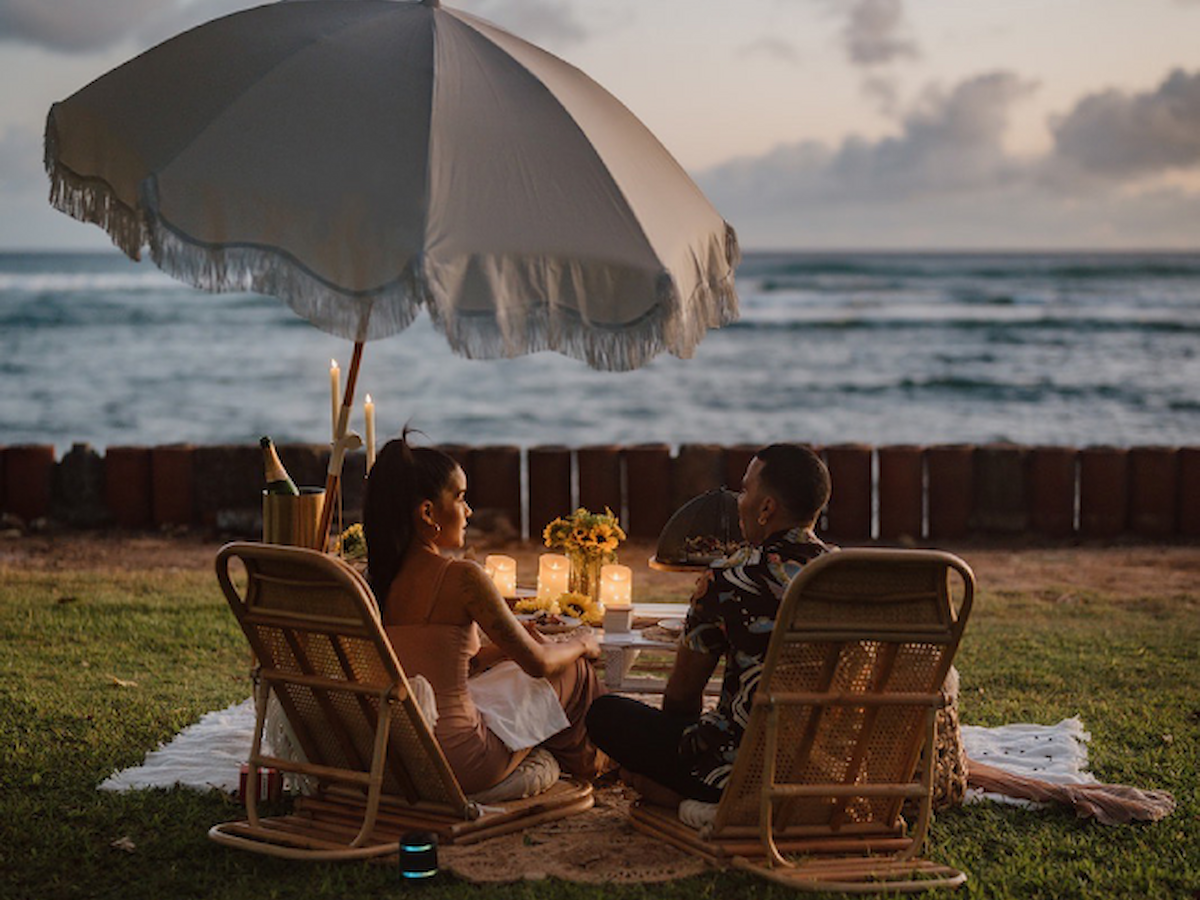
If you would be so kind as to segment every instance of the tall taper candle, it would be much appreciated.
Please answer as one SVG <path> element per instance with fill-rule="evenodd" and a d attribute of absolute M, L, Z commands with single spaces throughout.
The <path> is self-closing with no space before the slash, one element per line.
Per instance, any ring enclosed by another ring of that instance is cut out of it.
<path fill-rule="evenodd" d="M 375 405 L 369 392 L 365 398 L 364 407 L 366 438 L 366 467 L 368 474 L 374 464 L 376 456 L 376 440 Z"/>
<path fill-rule="evenodd" d="M 341 404 L 340 387 L 340 369 L 336 360 L 331 359 L 329 374 L 330 374 L 331 398 L 331 419 L 332 425 L 331 429 L 332 439 L 337 440 L 337 430 Z"/>

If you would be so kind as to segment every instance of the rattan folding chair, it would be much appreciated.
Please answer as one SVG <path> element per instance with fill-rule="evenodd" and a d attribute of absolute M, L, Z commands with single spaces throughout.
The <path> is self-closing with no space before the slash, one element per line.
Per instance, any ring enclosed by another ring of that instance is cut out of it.
<path fill-rule="evenodd" d="M 867 549 L 833 552 L 808 564 L 785 591 L 741 748 L 711 824 L 699 831 L 682 824 L 673 812 L 641 803 L 633 809 L 634 826 L 719 865 L 733 865 L 800 889 L 850 892 L 917 891 L 961 885 L 967 877 L 956 869 L 919 859 L 931 817 L 935 714 L 943 702 L 940 690 L 956 652 L 974 597 L 974 576 L 967 564 L 951 554 L 936 551 Z M 905 801 L 916 801 L 918 812 L 910 829 L 900 814 Z"/>
<path fill-rule="evenodd" d="M 483 807 L 465 796 L 411 693 L 406 677 L 382 628 L 372 593 L 361 575 L 335 557 L 303 548 L 240 542 L 223 546 L 216 559 L 217 578 L 256 658 L 255 683 L 256 727 L 249 758 L 245 820 L 215 825 L 208 834 L 218 843 L 275 856 L 308 859 L 350 859 L 397 853 L 401 834 L 412 830 L 433 831 L 443 843 L 469 843 L 586 810 L 594 803 L 590 784 L 562 779 L 545 792 L 523 800 Z M 267 819 L 258 815 L 258 770 L 268 767 L 306 777 L 316 785 L 311 794 L 296 799 L 292 813 Z M 262 743 L 268 700 L 276 697 L 305 759 L 300 761 L 265 754 Z M 244 575 L 230 570 L 234 560 L 241 560 Z"/>

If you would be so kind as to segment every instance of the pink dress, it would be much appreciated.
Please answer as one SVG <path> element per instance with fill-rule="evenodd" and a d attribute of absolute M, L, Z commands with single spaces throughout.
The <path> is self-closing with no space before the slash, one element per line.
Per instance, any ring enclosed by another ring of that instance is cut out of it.
<path fill-rule="evenodd" d="M 397 624 L 385 613 L 385 630 L 407 675 L 421 675 L 429 681 L 436 696 L 438 711 L 435 735 L 464 792 L 470 794 L 492 787 L 512 771 L 528 751 L 512 751 L 487 727 L 468 691 L 469 664 L 481 645 L 478 627 L 474 621 L 458 624 L 430 622 L 445 589 L 444 578 L 453 561 L 447 558 L 439 571 L 429 607 L 412 623 Z M 583 658 L 548 679 L 558 696 L 570 726 L 542 743 L 568 773 L 589 778 L 595 774 L 597 752 L 587 737 L 584 720 L 588 707 L 603 692 L 591 666 Z M 402 601 L 393 592 L 386 607 L 389 612 L 397 609 Z"/>

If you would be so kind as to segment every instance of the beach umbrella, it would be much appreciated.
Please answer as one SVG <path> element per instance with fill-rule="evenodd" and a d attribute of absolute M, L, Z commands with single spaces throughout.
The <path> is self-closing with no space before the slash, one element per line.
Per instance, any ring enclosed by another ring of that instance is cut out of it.
<path fill-rule="evenodd" d="M 293 0 L 260 6 L 211 21 L 159 44 L 51 106 L 44 145 L 53 206 L 78 219 L 100 225 L 135 260 L 145 249 L 164 272 L 205 291 L 253 291 L 277 296 L 312 324 L 355 343 L 331 461 L 325 521 L 340 468 L 363 343 L 404 330 L 423 307 L 457 353 L 476 358 L 508 357 L 552 349 L 604 370 L 636 369 L 662 350 L 687 358 L 707 331 L 737 318 L 733 273 L 739 257 L 735 235 L 675 160 L 631 112 L 577 68 L 484 20 L 428 0 Z"/>

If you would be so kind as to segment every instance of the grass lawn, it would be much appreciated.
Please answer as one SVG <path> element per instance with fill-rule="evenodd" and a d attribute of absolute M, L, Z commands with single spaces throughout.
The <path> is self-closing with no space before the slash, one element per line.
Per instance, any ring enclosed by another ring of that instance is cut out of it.
<path fill-rule="evenodd" d="M 210 825 L 238 816 L 241 807 L 230 797 L 182 790 L 112 794 L 95 788 L 111 771 L 140 763 L 145 753 L 206 713 L 249 696 L 248 652 L 209 570 L 167 569 L 136 573 L 93 569 L 42 571 L 0 567 L 0 895 L 6 898 L 145 898 L 380 897 L 400 894 L 392 869 L 372 864 L 295 864 L 219 848 L 204 836 Z M 1061 811 L 1033 811 L 983 804 L 942 813 L 932 827 L 929 856 L 967 870 L 971 879 L 957 897 L 1033 898 L 1200 897 L 1200 764 L 1200 586 L 1157 592 L 1153 582 L 1137 593 L 1042 584 L 1039 589 L 995 587 L 984 581 L 958 662 L 962 677 L 961 718 L 971 724 L 994 725 L 1017 721 L 1052 723 L 1077 714 L 1091 733 L 1091 769 L 1101 780 L 1170 790 L 1180 804 L 1174 815 L 1155 825 L 1105 827 Z M 714 873 L 667 885 L 589 887 L 549 881 L 481 887 L 451 880 L 422 890 L 429 898 L 780 897 L 791 893 L 743 875 Z M 132 841 L 132 852 L 111 846 L 120 837 Z"/>

